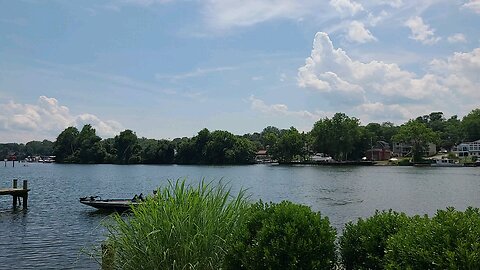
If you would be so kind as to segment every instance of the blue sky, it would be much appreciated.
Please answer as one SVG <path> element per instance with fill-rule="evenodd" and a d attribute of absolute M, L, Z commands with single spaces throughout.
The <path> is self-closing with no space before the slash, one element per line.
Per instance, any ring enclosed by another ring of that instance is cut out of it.
<path fill-rule="evenodd" d="M 358 118 L 362 123 L 391 121 L 399 125 L 410 118 L 436 111 L 443 111 L 446 116 L 457 115 L 461 117 L 480 104 L 480 0 L 377 1 L 327 0 L 120 0 L 102 1 L 20 0 L 16 1 L 0 0 L 0 142 L 26 142 L 30 140 L 54 139 L 65 127 L 92 124 L 102 138 L 112 137 L 125 129 L 132 129 L 141 137 L 170 139 L 194 135 L 202 128 L 227 130 L 235 134 L 252 133 L 270 125 L 285 128 L 292 126 L 308 132 L 317 120 L 341 111 Z"/>

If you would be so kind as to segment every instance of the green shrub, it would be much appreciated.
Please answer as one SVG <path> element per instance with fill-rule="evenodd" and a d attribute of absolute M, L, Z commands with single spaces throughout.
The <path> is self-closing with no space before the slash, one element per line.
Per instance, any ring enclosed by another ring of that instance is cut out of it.
<path fill-rule="evenodd" d="M 400 166 L 409 166 L 413 164 L 411 163 L 409 158 L 405 158 L 400 160 L 399 160 L 397 164 Z"/>
<path fill-rule="evenodd" d="M 360 218 L 355 224 L 351 222 L 347 223 L 343 231 L 343 235 L 339 239 L 340 252 L 343 265 L 347 270 L 352 269 L 384 269 L 384 258 L 385 250 L 388 238 L 398 232 L 400 228 L 405 226 L 409 218 L 403 213 L 398 213 L 390 210 L 381 212 L 376 211 L 374 215 L 364 220 Z"/>
<path fill-rule="evenodd" d="M 309 207 L 285 201 L 278 204 L 273 203 L 265 204 L 260 201 L 252 206 L 249 211 L 245 223 L 234 234 L 231 240 L 231 245 L 225 261 L 225 269 L 333 269 L 335 262 L 335 240 L 336 234 L 335 229 L 331 227 L 327 217 L 322 217 L 320 213 L 312 212 Z"/>
<path fill-rule="evenodd" d="M 156 198 L 147 198 L 146 202 L 132 209 L 132 216 L 121 216 L 115 213 L 112 224 L 107 224 L 108 234 L 107 242 L 114 247 L 115 269 L 220 269 L 225 254 L 227 237 L 240 222 L 247 206 L 243 190 L 235 197 L 230 196 L 230 191 L 222 183 L 216 186 L 202 182 L 196 187 L 185 185 L 185 181 L 178 181 L 158 190 Z"/>
<path fill-rule="evenodd" d="M 465 212 L 457 211 L 452 208 L 447 208 L 447 210 L 439 210 L 434 218 L 423 217 L 414 217 L 409 224 L 388 240 L 386 259 L 388 269 L 480 269 L 480 213 L 478 208 L 468 208 Z"/>

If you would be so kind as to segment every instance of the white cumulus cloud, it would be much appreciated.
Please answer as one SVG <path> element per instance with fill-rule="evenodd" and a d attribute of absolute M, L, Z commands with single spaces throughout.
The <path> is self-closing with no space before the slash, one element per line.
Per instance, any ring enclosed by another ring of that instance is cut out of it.
<path fill-rule="evenodd" d="M 298 86 L 316 91 L 323 101 L 327 100 L 331 104 L 338 110 L 347 110 L 360 115 L 375 115 L 381 118 L 387 116 L 403 120 L 436 110 L 442 110 L 447 113 L 451 111 L 457 115 L 460 111 L 464 113 L 479 106 L 480 90 L 480 48 L 464 53 L 457 53 L 446 59 L 434 59 L 428 67 L 426 73 L 421 75 L 402 69 L 396 64 L 391 64 L 380 61 L 361 62 L 350 58 L 344 50 L 334 47 L 329 37 L 326 33 L 319 32 L 315 37 L 313 48 L 310 56 L 305 61 L 305 65 L 298 69 Z M 462 104 L 462 108 L 451 109 L 452 104 Z"/>
<path fill-rule="evenodd" d="M 67 107 L 59 104 L 57 99 L 44 96 L 40 96 L 36 104 L 22 104 L 11 101 L 4 104 L 0 104 L 0 109 L 2 113 L 0 117 L 0 140 L 8 142 L 23 142 L 31 140 L 55 139 L 59 133 L 69 126 L 74 126 L 81 128 L 85 124 L 90 124 L 96 129 L 98 136 L 106 136 L 110 137 L 118 133 L 122 128 L 121 124 L 115 121 L 103 121 L 96 116 L 91 114 L 87 114 L 73 115 Z"/>
<path fill-rule="evenodd" d="M 368 29 L 366 29 L 363 23 L 358 21 L 352 21 L 349 26 L 348 28 L 347 35 L 348 40 L 355 42 L 362 43 L 370 42 L 371 41 L 375 41 L 376 39 L 371 33 Z"/>
<path fill-rule="evenodd" d="M 406 21 L 405 26 L 409 27 L 411 31 L 411 35 L 410 38 L 412 39 L 420 42 L 427 45 L 431 45 L 437 43 L 440 39 L 441 38 L 435 36 L 435 29 L 430 28 L 430 26 L 424 23 L 422 18 L 418 16 L 415 16 Z"/>

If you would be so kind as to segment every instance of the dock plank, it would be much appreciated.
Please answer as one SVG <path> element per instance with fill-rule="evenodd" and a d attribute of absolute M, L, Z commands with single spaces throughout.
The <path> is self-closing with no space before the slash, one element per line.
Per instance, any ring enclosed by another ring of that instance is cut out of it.
<path fill-rule="evenodd" d="M 9 188 L 5 189 L 0 189 L 0 195 L 22 195 L 27 194 L 30 190 L 31 189 L 15 188 Z"/>

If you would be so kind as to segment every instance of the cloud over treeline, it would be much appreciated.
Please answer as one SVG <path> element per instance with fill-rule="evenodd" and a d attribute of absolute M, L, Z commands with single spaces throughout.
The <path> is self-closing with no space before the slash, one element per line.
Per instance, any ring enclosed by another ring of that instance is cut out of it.
<path fill-rule="evenodd" d="M 44 96 L 40 96 L 35 104 L 22 104 L 11 101 L 0 105 L 0 110 L 3 112 L 0 116 L 0 141 L 5 142 L 24 142 L 32 140 L 40 140 L 47 139 L 54 140 L 58 134 L 68 126 L 75 126 L 80 129 L 86 124 L 91 124 L 96 130 L 98 135 L 102 137 L 111 137 L 122 130 L 122 125 L 116 121 L 110 120 L 105 121 L 92 114 L 86 113 L 75 115 L 70 112 L 69 108 L 59 103 L 57 99 Z"/>

